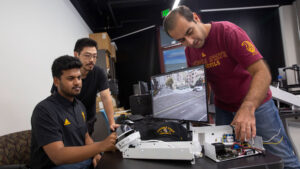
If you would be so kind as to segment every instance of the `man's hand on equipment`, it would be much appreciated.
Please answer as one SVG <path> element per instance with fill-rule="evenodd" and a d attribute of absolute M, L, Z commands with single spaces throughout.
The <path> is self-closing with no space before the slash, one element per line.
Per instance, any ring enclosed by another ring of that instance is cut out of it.
<path fill-rule="evenodd" d="M 115 151 L 116 149 L 115 145 L 117 137 L 116 133 L 114 132 L 112 133 L 106 138 L 101 142 L 101 146 L 103 146 L 104 151 Z"/>
<path fill-rule="evenodd" d="M 243 102 L 243 103 L 237 112 L 231 124 L 232 125 L 235 127 L 235 131 L 236 139 L 240 140 L 241 141 L 249 140 L 254 137 L 256 136 L 256 126 L 255 113 L 255 109 L 252 103 L 250 102 Z"/>
<path fill-rule="evenodd" d="M 118 124 L 114 124 L 116 123 L 110 125 L 110 129 L 111 131 L 115 131 L 120 125 Z"/>

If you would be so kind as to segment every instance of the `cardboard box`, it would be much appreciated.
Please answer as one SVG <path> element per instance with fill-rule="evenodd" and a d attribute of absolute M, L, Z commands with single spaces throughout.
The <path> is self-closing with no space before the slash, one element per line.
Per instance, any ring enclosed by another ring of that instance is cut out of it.
<path fill-rule="evenodd" d="M 115 62 L 116 60 L 116 50 L 114 45 L 110 45 L 110 53 L 111 59 L 112 57 Z"/>
<path fill-rule="evenodd" d="M 99 33 L 89 34 L 89 37 L 97 42 L 98 46 L 98 49 L 104 49 L 108 51 L 110 54 L 111 52 L 111 40 L 109 36 L 106 32 L 103 32 Z"/>
<path fill-rule="evenodd" d="M 105 56 L 106 58 L 106 68 L 109 69 L 110 69 L 110 63 L 108 54 L 106 52 Z"/>
<path fill-rule="evenodd" d="M 104 107 L 103 103 L 101 99 L 100 93 L 101 92 L 97 93 L 96 100 L 96 113 L 100 112 L 100 110 L 104 109 Z M 114 96 L 111 95 L 112 103 L 114 111 L 115 112 L 117 108 L 116 101 L 114 97 Z"/>
<path fill-rule="evenodd" d="M 96 114 L 98 111 L 99 113 L 102 108 L 103 110 L 103 104 L 101 100 L 101 98 L 99 94 L 97 94 L 96 101 Z"/>

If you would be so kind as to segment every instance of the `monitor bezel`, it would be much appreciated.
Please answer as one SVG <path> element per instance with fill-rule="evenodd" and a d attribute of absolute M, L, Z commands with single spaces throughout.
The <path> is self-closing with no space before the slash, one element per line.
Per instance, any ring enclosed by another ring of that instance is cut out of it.
<path fill-rule="evenodd" d="M 151 98 L 152 106 L 152 118 L 156 119 L 165 120 L 172 120 L 188 122 L 204 123 L 208 123 L 209 121 L 208 101 L 208 95 L 207 80 L 207 76 L 205 64 L 201 64 L 201 65 L 194 66 L 185 68 L 172 71 L 164 73 L 163 73 L 156 75 L 150 77 Z M 201 67 L 203 67 L 204 71 L 205 85 L 206 105 L 206 112 L 207 116 L 206 121 L 189 120 L 183 119 L 165 118 L 163 118 L 155 117 L 154 112 L 153 90 L 152 87 L 152 79 L 157 77 L 164 76 L 175 73 L 182 72 L 189 70 L 200 68 Z"/>

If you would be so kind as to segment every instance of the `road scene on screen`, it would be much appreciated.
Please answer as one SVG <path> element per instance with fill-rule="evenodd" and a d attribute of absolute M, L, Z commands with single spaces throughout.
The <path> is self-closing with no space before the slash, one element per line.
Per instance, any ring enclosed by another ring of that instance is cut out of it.
<path fill-rule="evenodd" d="M 183 120 L 200 121 L 207 121 L 207 112 L 205 76 L 203 67 L 202 68 L 187 70 L 181 72 L 177 72 L 165 75 L 153 77 L 151 80 L 152 89 L 153 105 L 153 112 L 154 117 L 158 118 L 175 119 Z"/>

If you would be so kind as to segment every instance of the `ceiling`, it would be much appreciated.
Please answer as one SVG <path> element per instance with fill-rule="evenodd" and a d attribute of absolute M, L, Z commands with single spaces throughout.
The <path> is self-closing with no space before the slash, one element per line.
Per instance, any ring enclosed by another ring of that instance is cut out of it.
<path fill-rule="evenodd" d="M 154 25 L 161 25 L 162 21 L 161 13 L 163 10 L 172 8 L 174 0 L 70 0 L 71 2 L 86 22 L 93 32 L 108 32 L 111 38 L 112 39 L 131 32 Z M 192 0 L 181 0 L 180 4 L 183 4 L 189 7 L 194 11 L 199 12 L 204 9 L 230 8 L 241 7 L 259 6 L 272 5 L 283 5 L 290 4 L 295 0 L 247 0 L 243 1 L 239 0 Z"/>

